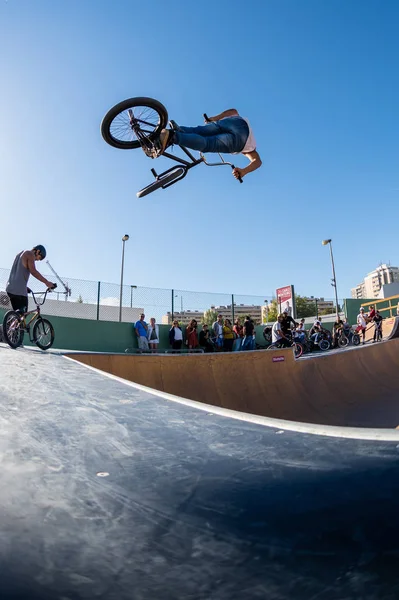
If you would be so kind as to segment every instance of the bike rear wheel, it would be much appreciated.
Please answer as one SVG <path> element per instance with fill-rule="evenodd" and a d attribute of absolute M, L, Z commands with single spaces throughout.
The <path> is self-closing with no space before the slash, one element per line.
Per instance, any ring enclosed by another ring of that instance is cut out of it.
<path fill-rule="evenodd" d="M 24 333 L 21 329 L 21 316 L 19 312 L 13 311 L 8 311 L 5 315 L 3 321 L 3 335 L 4 339 L 10 347 L 15 349 L 21 345 L 23 340 L 23 335 Z"/>
<path fill-rule="evenodd" d="M 151 145 L 152 141 L 158 137 L 162 129 L 166 127 L 168 120 L 168 114 L 166 109 L 161 103 L 154 99 L 145 97 L 138 97 L 125 100 L 116 105 L 107 112 L 101 124 L 101 132 L 104 139 L 110 145 L 119 149 L 135 149 L 147 144 Z"/>
<path fill-rule="evenodd" d="M 360 337 L 358 333 L 354 333 L 352 339 L 352 343 L 354 346 L 358 346 L 360 343 Z"/>
<path fill-rule="evenodd" d="M 347 336 L 346 335 L 342 335 L 338 337 L 338 344 L 340 348 L 344 348 L 348 346 L 349 342 L 349 340 Z"/>
<path fill-rule="evenodd" d="M 137 197 L 141 198 L 166 185 L 171 183 L 176 179 L 181 178 L 184 174 L 184 167 L 177 167 L 175 170 L 167 174 L 163 177 L 161 177 L 138 192 L 136 193 Z"/>
<path fill-rule="evenodd" d="M 53 344 L 55 336 L 54 329 L 51 323 L 46 319 L 40 318 L 34 325 L 32 335 L 33 340 L 38 347 L 43 350 L 49 349 Z"/>

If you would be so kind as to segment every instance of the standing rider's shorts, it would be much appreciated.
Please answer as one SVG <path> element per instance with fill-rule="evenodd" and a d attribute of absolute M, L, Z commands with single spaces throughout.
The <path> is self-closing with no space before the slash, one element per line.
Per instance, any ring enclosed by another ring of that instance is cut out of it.
<path fill-rule="evenodd" d="M 27 312 L 28 304 L 28 298 L 27 296 L 19 295 L 8 293 L 8 294 L 13 310 L 18 310 L 22 313 L 23 313 Z"/>

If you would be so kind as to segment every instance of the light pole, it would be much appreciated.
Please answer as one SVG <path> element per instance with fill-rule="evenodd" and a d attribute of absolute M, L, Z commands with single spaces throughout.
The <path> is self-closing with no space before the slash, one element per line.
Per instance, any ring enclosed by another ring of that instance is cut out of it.
<path fill-rule="evenodd" d="M 120 292 L 120 296 L 119 315 L 119 322 L 121 322 L 122 318 L 122 305 L 123 283 L 124 261 L 125 242 L 129 239 L 129 235 L 125 234 L 122 238 L 123 245 L 122 246 L 122 250 L 121 271 L 121 275 Z"/>
<path fill-rule="evenodd" d="M 131 302 L 130 306 L 132 309 L 133 297 L 133 289 L 137 289 L 137 287 L 138 286 L 134 285 L 129 286 L 131 287 L 131 299 L 130 297 Z"/>
<path fill-rule="evenodd" d="M 330 252 L 332 268 L 332 272 L 333 276 L 331 285 L 334 287 L 335 291 L 336 308 L 336 312 L 337 320 L 339 317 L 339 308 L 338 304 L 337 285 L 336 278 L 334 261 L 332 247 L 332 239 L 327 239 L 322 241 L 322 245 L 329 245 L 330 247 Z"/>

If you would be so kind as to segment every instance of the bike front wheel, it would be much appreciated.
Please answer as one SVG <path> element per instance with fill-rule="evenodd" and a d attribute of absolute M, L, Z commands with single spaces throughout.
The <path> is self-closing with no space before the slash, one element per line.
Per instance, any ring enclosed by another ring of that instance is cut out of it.
<path fill-rule="evenodd" d="M 330 347 L 330 343 L 328 340 L 324 339 L 322 339 L 321 341 L 320 339 L 319 346 L 320 350 L 325 351 L 327 351 Z"/>
<path fill-rule="evenodd" d="M 161 103 L 154 99 L 145 97 L 138 97 L 125 100 L 116 105 L 107 112 L 101 124 L 101 134 L 105 141 L 112 146 L 121 149 L 135 149 L 146 145 L 146 141 L 151 143 L 158 137 L 162 129 L 166 127 L 168 120 L 168 114 L 166 109 Z"/>
<path fill-rule="evenodd" d="M 295 342 L 293 346 L 294 346 L 294 350 L 295 358 L 300 358 L 302 355 L 304 351 L 304 348 L 302 344 L 298 342 Z"/>
<path fill-rule="evenodd" d="M 344 348 L 348 346 L 349 342 L 348 336 L 342 335 L 338 338 L 338 344 L 340 348 Z"/>
<path fill-rule="evenodd" d="M 32 334 L 33 340 L 38 347 L 43 350 L 49 349 L 53 344 L 55 336 L 54 329 L 51 323 L 46 319 L 40 318 L 34 325 Z"/>
<path fill-rule="evenodd" d="M 23 335 L 24 333 L 21 329 L 21 315 L 17 312 L 12 310 L 7 312 L 4 317 L 3 322 L 3 337 L 10 347 L 15 349 L 21 345 L 23 340 Z"/>
<path fill-rule="evenodd" d="M 359 334 L 355 333 L 354 332 L 352 339 L 352 343 L 354 346 L 358 346 L 360 343 L 360 338 Z"/>

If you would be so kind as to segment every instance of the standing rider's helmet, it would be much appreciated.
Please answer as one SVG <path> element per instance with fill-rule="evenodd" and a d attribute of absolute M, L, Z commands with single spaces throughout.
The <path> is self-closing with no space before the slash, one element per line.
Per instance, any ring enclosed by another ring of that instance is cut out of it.
<path fill-rule="evenodd" d="M 33 248 L 34 252 L 36 250 L 40 252 L 42 259 L 43 260 L 46 256 L 46 250 L 44 246 L 39 244 Z"/>

